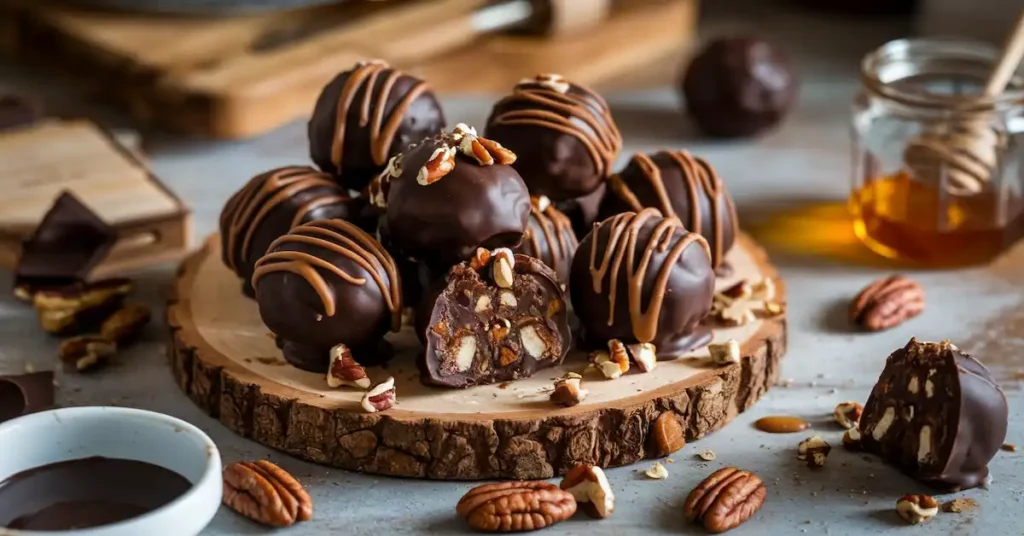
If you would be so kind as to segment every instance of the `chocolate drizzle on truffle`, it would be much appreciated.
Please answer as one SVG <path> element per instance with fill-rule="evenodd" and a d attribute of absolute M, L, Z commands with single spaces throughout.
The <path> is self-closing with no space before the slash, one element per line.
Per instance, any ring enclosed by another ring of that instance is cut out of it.
<path fill-rule="evenodd" d="M 666 217 L 678 217 L 689 231 L 702 235 L 709 241 L 713 267 L 719 268 L 735 239 L 737 220 L 734 204 L 719 176 L 707 162 L 686 151 L 661 151 L 653 155 L 634 154 L 630 162 L 622 172 L 609 178 L 608 183 L 609 192 L 602 204 L 600 217 L 608 217 L 624 211 L 639 211 L 646 207 L 657 208 Z"/>
<path fill-rule="evenodd" d="M 611 167 L 622 146 L 621 135 L 603 98 L 587 88 L 569 82 L 558 75 L 539 75 L 519 82 L 511 94 L 496 104 L 488 121 L 487 136 L 507 146 L 522 157 L 520 165 L 516 166 L 535 195 L 546 195 L 558 202 L 591 193 L 611 171 Z M 575 141 L 576 146 L 566 145 Z M 536 129 L 542 132 L 536 136 Z"/>
<path fill-rule="evenodd" d="M 221 223 L 223 246 L 223 259 L 226 266 L 244 278 L 251 278 L 254 262 L 264 254 L 269 243 L 301 223 L 325 217 L 350 217 L 348 206 L 331 206 L 349 204 L 353 199 L 332 180 L 331 176 L 306 166 L 290 166 L 273 170 L 255 177 L 227 202 L 221 216 Z M 270 225 L 276 229 L 268 231 L 261 226 L 270 219 L 276 220 Z M 276 209 L 283 209 L 288 204 L 287 214 L 273 217 Z M 262 249 L 254 246 L 254 242 L 262 242 Z M 268 236 L 260 231 L 265 231 L 273 236 Z"/>
<path fill-rule="evenodd" d="M 530 219 L 522 244 L 514 251 L 539 259 L 556 272 L 561 281 L 567 281 L 573 257 L 578 247 L 578 241 L 573 231 L 571 222 L 567 216 L 553 206 L 545 196 L 531 198 Z"/>
<path fill-rule="evenodd" d="M 291 233 L 280 238 L 271 244 L 268 254 L 259 260 L 253 278 L 254 287 L 267 274 L 284 271 L 302 276 L 320 297 L 326 316 L 333 317 L 337 311 L 336 297 L 331 284 L 326 281 L 320 269 L 332 273 L 350 285 L 365 285 L 367 281 L 365 277 L 354 276 L 335 264 L 305 251 L 281 251 L 277 247 L 290 243 L 301 243 L 330 251 L 353 261 L 363 268 L 374 280 L 392 314 L 392 331 L 398 331 L 401 326 L 401 313 L 402 305 L 400 285 L 394 285 L 398 280 L 397 268 L 394 262 L 381 245 L 353 224 L 340 220 L 325 220 L 312 225 L 304 225 L 293 229 Z M 387 282 L 381 275 L 382 270 L 387 275 Z"/>

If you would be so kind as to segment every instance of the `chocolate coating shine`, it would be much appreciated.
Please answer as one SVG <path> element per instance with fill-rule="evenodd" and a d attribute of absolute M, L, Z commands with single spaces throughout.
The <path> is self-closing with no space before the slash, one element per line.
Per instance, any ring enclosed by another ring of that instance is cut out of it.
<path fill-rule="evenodd" d="M 489 249 L 514 246 L 520 243 L 529 218 L 530 202 L 526 185 L 513 167 L 496 162 L 486 166 L 457 149 L 463 140 L 457 132 L 443 134 L 423 141 L 395 161 L 400 171 L 390 181 L 387 198 L 386 224 L 393 254 L 425 262 L 440 276 L 450 267 L 471 257 L 478 247 Z M 452 160 L 451 170 L 430 184 L 422 184 L 419 179 L 429 161 L 442 159 L 446 147 Z"/>
<path fill-rule="evenodd" d="M 564 294 L 553 270 L 535 258 L 516 254 L 514 258 L 512 287 L 503 289 L 495 282 L 493 262 L 478 272 L 467 261 L 452 268 L 443 286 L 425 302 L 417 319 L 417 331 L 427 346 L 419 362 L 423 384 L 436 386 L 461 388 L 529 377 L 538 370 L 558 365 L 562 362 L 572 343 Z"/>
<path fill-rule="evenodd" d="M 599 221 L 598 216 L 599 207 L 606 193 L 607 180 L 601 183 L 593 192 L 584 196 L 556 203 L 555 206 L 569 218 L 577 239 L 581 239 L 589 233 L 595 222 Z"/>
<path fill-rule="evenodd" d="M 609 339 L 617 339 L 627 344 L 646 342 L 655 344 L 659 360 L 673 359 L 710 341 L 711 331 L 699 324 L 711 308 L 715 279 L 707 243 L 699 234 L 687 232 L 677 218 L 664 218 L 654 209 L 647 208 L 638 213 L 622 213 L 596 224 L 593 230 L 581 243 L 572 265 L 570 280 L 570 298 L 584 330 L 583 348 L 588 349 L 605 348 Z"/>
<path fill-rule="evenodd" d="M 331 176 L 307 166 L 290 166 L 272 170 L 256 176 L 228 200 L 220 216 L 220 225 L 223 262 L 243 280 L 243 290 L 248 295 L 254 295 L 250 283 L 257 260 L 265 254 L 269 245 L 298 225 L 321 219 L 341 219 L 353 221 L 361 218 L 365 202 L 359 198 L 354 198 L 343 188 L 336 184 Z"/>
<path fill-rule="evenodd" d="M 578 247 L 578 241 L 573 231 L 570 220 L 545 198 L 531 198 L 530 216 L 527 229 L 522 242 L 514 251 L 540 260 L 555 271 L 560 281 L 567 283 L 572 260 Z"/>
<path fill-rule="evenodd" d="M 567 81 L 559 75 L 540 75 L 520 82 L 510 94 L 496 103 L 487 122 L 486 135 L 515 152 L 519 158 L 514 166 L 523 178 L 533 195 L 544 195 L 557 202 L 573 199 L 592 193 L 612 172 L 611 166 L 621 150 L 622 138 L 604 99 L 590 89 Z"/>
<path fill-rule="evenodd" d="M 796 101 L 799 89 L 798 77 L 789 59 L 783 52 L 764 40 L 751 37 L 720 38 L 711 42 L 694 58 L 686 70 L 681 83 L 687 110 L 701 129 L 709 135 L 723 137 L 740 137 L 754 135 L 779 123 Z"/>
<path fill-rule="evenodd" d="M 605 219 L 621 212 L 639 211 L 646 207 L 657 208 L 663 215 L 679 217 L 687 230 L 703 235 L 710 245 L 713 267 L 718 268 L 733 245 L 738 226 L 734 204 L 723 182 L 707 162 L 684 151 L 662 151 L 651 155 L 635 154 L 623 171 L 608 180 L 608 192 L 601 204 L 599 219 Z"/>
<path fill-rule="evenodd" d="M 944 491 L 957 491 L 983 485 L 988 475 L 988 464 L 1005 440 L 1008 421 L 1008 407 L 1005 395 L 981 363 L 949 343 L 922 343 L 912 338 L 908 344 L 891 355 L 865 406 L 859 429 L 864 450 L 877 454 L 909 475 Z"/>
<path fill-rule="evenodd" d="M 394 261 L 378 242 L 353 224 L 342 220 L 321 220 L 297 227 L 271 244 L 266 255 L 259 260 L 252 279 L 261 316 L 264 322 L 280 339 L 285 358 L 296 367 L 318 372 L 326 371 L 330 348 L 338 344 L 348 344 L 359 363 L 372 364 L 391 356 L 376 355 L 376 350 L 386 332 L 399 330 L 402 306 L 401 283 Z"/>
<path fill-rule="evenodd" d="M 423 139 L 437 133 L 446 126 L 443 112 L 436 98 L 425 82 L 390 67 L 385 63 L 378 60 L 360 63 L 336 76 L 323 90 L 315 106 L 308 128 L 311 158 L 321 170 L 337 176 L 340 183 L 351 190 L 361 191 L 374 176 L 382 171 L 390 158 Z"/>

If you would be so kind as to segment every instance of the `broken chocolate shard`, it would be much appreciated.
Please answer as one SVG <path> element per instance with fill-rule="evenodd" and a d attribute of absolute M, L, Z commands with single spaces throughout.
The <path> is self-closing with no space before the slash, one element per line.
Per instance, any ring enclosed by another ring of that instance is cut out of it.
<path fill-rule="evenodd" d="M 117 231 L 69 192 L 64 192 L 58 197 L 29 240 L 23 244 L 20 258 L 15 270 L 14 288 L 30 295 L 40 289 L 60 288 L 85 281 L 94 268 L 105 258 L 117 239 Z"/>
<path fill-rule="evenodd" d="M 51 371 L 14 375 L 0 375 L 0 423 L 25 415 L 51 409 L 54 405 L 54 377 Z"/>
<path fill-rule="evenodd" d="M 863 450 L 876 454 L 908 475 L 945 491 L 957 491 L 983 485 L 988 476 L 988 464 L 1005 440 L 1008 421 L 1008 408 L 1005 395 L 982 364 L 947 341 L 939 343 L 922 343 L 912 338 L 908 344 L 891 355 L 865 406 L 859 429 Z"/>
<path fill-rule="evenodd" d="M 569 350 L 572 340 L 564 294 L 554 271 L 536 258 L 515 254 L 512 263 L 508 263 L 505 254 L 492 254 L 489 265 L 476 270 L 468 261 L 451 268 L 443 289 L 427 308 L 430 316 L 421 315 L 418 330 L 427 347 L 419 362 L 423 383 L 430 385 L 458 388 L 495 383 L 529 377 L 538 370 L 559 365 Z M 507 280 L 509 271 L 495 266 L 498 262 L 511 269 L 511 281 Z"/>

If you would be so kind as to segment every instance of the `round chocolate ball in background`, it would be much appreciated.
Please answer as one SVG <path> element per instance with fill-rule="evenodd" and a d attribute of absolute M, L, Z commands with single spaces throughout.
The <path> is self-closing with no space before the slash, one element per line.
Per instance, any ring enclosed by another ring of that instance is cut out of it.
<path fill-rule="evenodd" d="M 555 272 L 559 280 L 564 283 L 568 281 L 572 260 L 578 246 L 578 241 L 568 217 L 560 211 L 544 196 L 531 198 L 530 216 L 527 229 L 521 244 L 512 251 L 538 259 Z"/>
<path fill-rule="evenodd" d="M 707 243 L 700 235 L 686 231 L 678 218 L 663 218 L 656 209 L 648 208 L 637 213 L 629 212 L 616 215 L 599 223 L 581 243 L 572 264 L 569 284 L 571 302 L 583 328 L 582 347 L 588 350 L 607 348 L 608 340 L 616 339 L 626 344 L 649 343 L 655 345 L 658 360 L 672 360 L 711 341 L 711 331 L 700 323 L 711 309 L 715 279 Z"/>
<path fill-rule="evenodd" d="M 511 164 L 517 156 L 493 141 L 477 136 L 473 128 L 460 124 L 452 131 L 425 140 L 395 159 L 386 177 L 386 226 L 393 255 L 427 263 L 436 277 L 443 276 L 448 268 L 471 257 L 479 247 L 490 249 L 519 245 L 526 229 L 530 208 L 529 194 L 525 184 Z"/>
<path fill-rule="evenodd" d="M 760 133 L 778 124 L 795 104 L 799 90 L 798 76 L 785 53 L 766 41 L 752 37 L 730 37 L 713 40 L 691 61 L 682 78 L 681 85 L 687 111 L 702 131 L 709 135 L 721 137 L 744 137 Z"/>
<path fill-rule="evenodd" d="M 738 225 L 734 204 L 723 182 L 710 164 L 686 151 L 661 151 L 651 154 L 634 154 L 625 168 L 609 179 L 607 193 L 601 203 L 598 218 L 602 220 L 620 213 L 630 211 L 636 212 L 648 207 L 659 209 L 662 215 L 678 217 L 687 230 L 702 235 L 709 243 L 713 267 L 717 270 L 725 268 L 725 258 L 736 237 Z"/>
<path fill-rule="evenodd" d="M 581 239 L 589 233 L 593 225 L 598 219 L 599 206 L 606 192 L 607 181 L 601 183 L 597 189 L 585 196 L 555 203 L 555 206 L 569 218 L 577 239 Z"/>
<path fill-rule="evenodd" d="M 352 221 L 372 233 L 375 218 L 367 218 L 365 214 L 366 200 L 353 196 L 334 181 L 332 176 L 307 166 L 289 166 L 268 171 L 254 177 L 227 201 L 219 218 L 223 263 L 242 279 L 243 294 L 254 297 L 251 280 L 256 262 L 265 254 L 269 245 L 298 225 L 320 219 L 340 219 Z"/>
<path fill-rule="evenodd" d="M 377 174 L 384 170 L 389 159 L 415 143 L 444 129 L 445 121 L 441 106 L 426 82 L 390 67 L 386 63 L 376 60 L 359 63 L 351 69 L 341 73 L 325 86 L 318 99 L 308 126 L 308 134 L 311 158 L 322 171 L 335 175 L 343 186 L 360 192 Z"/>
<path fill-rule="evenodd" d="M 286 361 L 299 368 L 315 372 L 327 371 L 330 348 L 340 344 L 348 345 L 357 362 L 366 365 L 381 363 L 391 357 L 383 337 L 389 330 L 396 331 L 401 327 L 402 298 L 400 277 L 393 259 L 374 238 L 350 222 L 336 219 L 315 221 L 295 228 L 288 234 L 276 240 L 257 264 L 252 278 L 262 322 L 277 336 Z"/>
<path fill-rule="evenodd" d="M 543 195 L 556 202 L 582 197 L 595 191 L 612 172 L 612 166 L 622 147 L 622 137 L 603 98 L 588 88 L 572 83 L 558 75 L 548 74 L 522 80 L 514 88 L 511 94 L 503 98 L 494 105 L 487 123 L 485 136 L 500 143 L 517 154 L 518 159 L 514 166 L 528 186 L 532 195 Z"/>

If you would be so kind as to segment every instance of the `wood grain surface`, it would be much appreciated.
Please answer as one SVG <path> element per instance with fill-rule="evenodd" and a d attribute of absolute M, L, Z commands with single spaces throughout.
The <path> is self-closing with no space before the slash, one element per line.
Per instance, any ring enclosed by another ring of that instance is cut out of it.
<path fill-rule="evenodd" d="M 392 375 L 396 380 L 397 406 L 381 414 L 367 414 L 359 408 L 360 390 L 328 390 L 324 377 L 287 366 L 259 318 L 256 303 L 242 296 L 237 278 L 220 263 L 218 237 L 213 236 L 202 250 L 180 265 L 166 313 L 171 332 L 169 358 L 177 383 L 199 407 L 240 435 L 304 459 L 350 470 L 394 476 L 458 480 L 500 478 L 531 479 L 551 477 L 583 462 L 609 467 L 629 464 L 654 455 L 648 442 L 653 421 L 666 411 L 674 413 L 691 441 L 718 429 L 753 404 L 775 382 L 786 343 L 785 316 L 761 320 L 739 328 L 716 330 L 716 342 L 735 337 L 743 345 L 741 364 L 713 367 L 704 348 L 675 361 L 662 363 L 651 373 L 633 372 L 611 382 L 587 373 L 583 383 L 591 394 L 580 406 L 558 409 L 547 400 L 552 379 L 570 371 L 582 371 L 587 357 L 572 352 L 563 366 L 508 385 L 482 386 L 464 390 L 433 389 L 420 385 L 414 362 L 417 345 L 409 327 L 390 339 L 399 354 L 386 370 L 371 368 L 368 373 L 375 382 Z M 736 278 L 755 279 L 778 276 L 760 247 L 743 235 L 728 258 L 736 267 Z"/>

